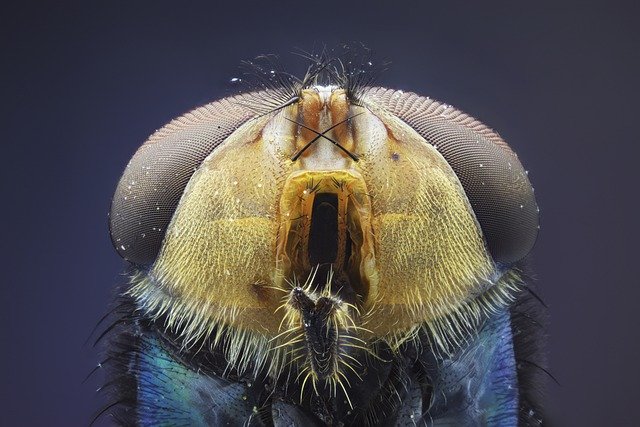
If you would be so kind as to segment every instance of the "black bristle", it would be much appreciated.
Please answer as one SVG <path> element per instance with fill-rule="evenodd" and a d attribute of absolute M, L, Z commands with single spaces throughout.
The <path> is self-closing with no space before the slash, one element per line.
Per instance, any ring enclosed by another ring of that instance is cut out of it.
<path fill-rule="evenodd" d="M 546 327 L 548 319 L 547 308 L 534 290 L 531 279 L 527 279 L 525 288 L 518 293 L 517 299 L 511 308 L 511 318 L 514 352 L 515 354 L 520 395 L 520 423 L 524 426 L 537 426 L 546 425 L 546 419 L 543 409 L 543 403 L 545 384 L 549 378 L 555 380 L 548 370 L 545 350 L 546 334 Z"/>
<path fill-rule="evenodd" d="M 125 287 L 121 286 L 116 289 L 116 296 L 110 310 L 100 321 L 98 325 L 108 322 L 97 338 L 94 344 L 100 344 L 104 354 L 103 361 L 88 375 L 91 376 L 101 368 L 107 380 L 97 391 L 106 397 L 106 404 L 95 413 L 91 425 L 109 416 L 113 423 L 119 425 L 135 425 L 135 418 L 137 399 L 137 389 L 136 378 L 133 374 L 135 359 L 139 351 L 139 339 L 141 335 L 140 324 L 141 320 L 131 298 L 124 295 Z"/>
<path fill-rule="evenodd" d="M 371 86 L 377 79 L 379 75 L 387 69 L 389 62 L 375 60 L 372 50 L 361 44 L 346 44 L 341 47 L 342 52 L 335 56 L 335 73 L 339 86 L 346 90 L 348 98 L 354 103 L 359 104 L 361 95 L 366 88 Z"/>
<path fill-rule="evenodd" d="M 324 48 L 318 53 L 313 53 L 302 50 L 293 53 L 308 62 L 307 71 L 303 77 L 299 78 L 285 71 L 277 55 L 261 55 L 251 60 L 242 62 L 243 79 L 234 78 L 233 81 L 241 84 L 239 88 L 244 92 L 249 92 L 245 96 L 244 104 L 259 116 L 268 115 L 290 105 L 298 100 L 302 90 L 315 85 L 334 85 L 345 90 L 349 99 L 355 104 L 359 104 L 359 99 L 365 88 L 371 86 L 381 72 L 388 66 L 387 62 L 374 62 L 372 51 L 361 44 L 344 44 L 340 49 L 328 50 Z"/>

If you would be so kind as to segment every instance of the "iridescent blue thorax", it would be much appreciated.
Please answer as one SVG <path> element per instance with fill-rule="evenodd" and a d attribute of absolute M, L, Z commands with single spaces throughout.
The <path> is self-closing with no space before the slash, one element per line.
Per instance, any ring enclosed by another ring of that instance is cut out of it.
<path fill-rule="evenodd" d="M 428 350 L 414 355 L 412 350 L 371 368 L 362 382 L 374 384 L 381 380 L 386 386 L 362 388 L 354 410 L 343 405 L 343 418 L 357 425 L 359 418 L 374 414 L 382 425 L 401 425 L 414 423 L 426 425 L 484 425 L 493 426 L 516 425 L 518 418 L 518 386 L 509 312 L 505 310 L 486 320 L 476 337 L 450 357 L 437 357 Z M 274 424 L 292 422 L 298 425 L 308 425 L 320 422 L 311 403 L 296 401 L 297 393 L 282 393 L 282 389 L 269 390 L 264 383 L 259 384 L 246 380 L 233 380 L 209 373 L 198 372 L 172 355 L 172 350 L 158 335 L 146 333 L 141 340 L 139 350 L 131 361 L 138 385 L 137 396 L 138 401 L 136 418 L 140 425 L 268 425 L 269 418 Z M 381 402 L 389 398 L 385 389 L 390 386 L 395 387 L 397 403 Z M 425 388 L 431 388 L 426 400 L 424 392 Z M 378 412 L 367 412 L 375 408 L 379 399 Z M 270 398 L 263 400 L 270 393 Z"/>
<path fill-rule="evenodd" d="M 513 347 L 510 315 L 506 310 L 487 320 L 476 338 L 466 347 L 453 357 L 442 360 L 430 371 L 433 381 L 433 401 L 427 415 L 434 419 L 434 425 L 489 425 L 494 426 L 517 425 L 518 415 L 518 388 L 516 366 Z"/>

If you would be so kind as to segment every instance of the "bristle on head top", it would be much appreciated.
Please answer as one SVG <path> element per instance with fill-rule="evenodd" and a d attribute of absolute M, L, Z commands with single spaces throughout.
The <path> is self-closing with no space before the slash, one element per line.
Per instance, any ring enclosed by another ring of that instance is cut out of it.
<path fill-rule="evenodd" d="M 314 86 L 334 86 L 344 89 L 352 103 L 358 104 L 361 95 L 365 89 L 373 84 L 381 73 L 388 67 L 389 63 L 375 61 L 373 51 L 362 44 L 344 44 L 340 48 L 328 50 L 324 48 L 317 53 L 300 50 L 293 53 L 308 62 L 305 73 L 299 77 L 286 71 L 280 58 L 275 55 L 260 55 L 252 60 L 243 61 L 241 65 L 242 78 L 230 79 L 235 83 L 239 83 L 239 88 L 244 92 L 249 92 L 253 96 L 242 102 L 259 116 L 270 114 L 288 106 L 297 101 L 302 90 Z"/>

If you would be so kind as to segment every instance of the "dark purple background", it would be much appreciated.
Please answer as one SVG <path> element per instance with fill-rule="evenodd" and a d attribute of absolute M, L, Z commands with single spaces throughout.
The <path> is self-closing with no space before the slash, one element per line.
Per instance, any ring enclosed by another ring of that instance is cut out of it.
<path fill-rule="evenodd" d="M 296 47 L 309 48 L 360 40 L 393 64 L 379 83 L 435 97 L 469 112 L 497 129 L 519 154 L 537 191 L 543 225 L 536 249 L 536 269 L 541 293 L 551 309 L 550 352 L 552 371 L 562 385 L 550 384 L 548 406 L 555 425 L 628 425 L 638 418 L 640 390 L 638 243 L 638 90 L 640 38 L 638 9 L 618 2 L 600 2 L 496 2 L 449 1 L 404 3 L 390 0 L 382 10 L 365 2 L 288 2 L 273 6 L 264 1 L 257 6 L 234 0 L 223 6 L 151 2 L 141 5 L 110 1 L 97 6 L 31 4 L 2 12 L 1 131 L 3 200 L 1 242 L 4 273 L 0 289 L 1 365 L 0 425 L 85 425 L 100 401 L 93 393 L 98 381 L 80 382 L 99 359 L 94 349 L 82 344 L 103 312 L 123 266 L 108 239 L 107 212 L 114 187 L 130 156 L 151 132 L 184 111 L 230 93 L 229 79 L 238 75 L 238 63 L 261 53 L 278 53 L 298 71 L 302 63 L 288 53 Z"/>

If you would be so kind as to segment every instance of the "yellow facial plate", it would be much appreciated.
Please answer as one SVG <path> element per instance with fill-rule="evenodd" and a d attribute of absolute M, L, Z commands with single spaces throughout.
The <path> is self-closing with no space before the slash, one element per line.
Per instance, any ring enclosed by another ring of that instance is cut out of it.
<path fill-rule="evenodd" d="M 284 237 L 289 232 L 291 212 L 309 212 L 308 208 L 296 207 L 304 197 L 305 182 L 316 180 L 329 183 L 335 179 L 344 181 L 350 189 L 343 194 L 359 194 L 355 205 L 363 232 L 361 274 L 370 284 L 370 290 L 360 308 L 362 325 L 380 337 L 444 316 L 456 307 L 485 290 L 496 267 L 486 250 L 480 229 L 458 178 L 439 152 L 404 123 L 385 112 L 346 105 L 343 94 L 332 94 L 330 103 L 325 98 L 288 107 L 275 114 L 254 120 L 241 127 L 207 158 L 191 179 L 170 224 L 160 253 L 150 273 L 151 281 L 143 284 L 161 293 L 167 304 L 179 304 L 191 321 L 203 323 L 208 330 L 217 325 L 226 325 L 276 336 L 284 314 L 278 308 L 291 286 L 287 284 L 290 258 Z M 358 162 L 346 157 L 330 142 L 321 138 L 296 163 L 290 159 L 301 146 L 301 127 L 292 122 L 312 117 L 319 132 L 327 128 L 347 114 L 355 118 L 326 135 L 345 145 L 358 156 Z M 307 104 L 313 104 L 319 111 L 302 111 Z"/>

